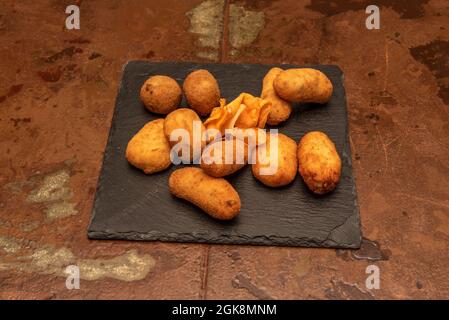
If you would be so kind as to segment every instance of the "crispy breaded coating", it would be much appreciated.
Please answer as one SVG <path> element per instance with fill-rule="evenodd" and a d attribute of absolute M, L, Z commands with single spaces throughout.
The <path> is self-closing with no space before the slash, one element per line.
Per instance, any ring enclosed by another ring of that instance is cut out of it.
<path fill-rule="evenodd" d="M 294 68 L 292 69 L 288 69 L 279 73 L 274 80 L 273 84 L 276 92 L 282 99 L 292 102 L 305 103 L 325 103 L 329 101 L 332 95 L 333 89 L 332 83 L 325 74 L 318 70 L 310 68 Z"/>
<path fill-rule="evenodd" d="M 295 141 L 287 136 L 279 133 L 278 135 L 267 134 L 267 143 L 259 146 L 253 151 L 252 158 L 252 162 L 255 158 L 255 162 L 252 166 L 252 170 L 254 177 L 266 185 L 272 187 L 277 187 L 284 186 L 290 183 L 295 179 L 297 171 L 297 146 Z"/>
<path fill-rule="evenodd" d="M 190 152 L 189 158 L 191 162 L 201 156 L 201 152 L 205 145 L 205 142 L 202 138 L 205 128 L 200 118 L 192 109 L 186 108 L 180 108 L 167 115 L 164 124 L 164 132 L 167 140 L 172 147 L 181 142 L 187 144 L 187 148 Z M 170 141 L 170 137 L 172 134 L 176 135 L 175 129 L 183 129 L 189 135 L 186 140 L 180 137 L 176 140 Z M 178 154 L 180 157 L 184 157 L 181 149 Z M 195 126 L 199 129 L 195 133 Z M 196 145 L 198 150 L 194 150 Z"/>
<path fill-rule="evenodd" d="M 214 218 L 221 220 L 230 220 L 237 216 L 240 211 L 241 205 L 240 198 L 237 192 L 228 181 L 222 178 L 217 178 L 207 175 L 201 168 L 191 167 L 186 167 L 174 171 L 169 178 L 169 189 L 171 193 L 177 197 L 187 200 L 200 208 Z"/>
<path fill-rule="evenodd" d="M 170 158 L 170 146 L 164 134 L 163 128 L 164 124 L 164 119 L 158 119 L 148 123 L 134 135 L 127 145 L 126 152 L 126 159 L 134 166 L 142 170 L 147 174 L 149 174 L 163 170 L 169 167 L 171 163 Z"/>
<path fill-rule="evenodd" d="M 231 174 L 241 169 L 246 165 L 248 158 L 248 146 L 241 140 L 234 138 L 230 138 L 208 144 L 203 152 L 201 162 L 201 167 L 206 174 L 215 177 L 223 177 Z"/>
<path fill-rule="evenodd" d="M 140 97 L 147 109 L 152 112 L 159 114 L 167 114 L 179 107 L 182 97 L 182 92 L 180 87 L 174 79 L 163 75 L 155 75 L 147 79 L 142 86 L 140 92 Z"/>
<path fill-rule="evenodd" d="M 279 97 L 274 88 L 273 84 L 274 80 L 283 70 L 280 68 L 275 67 L 270 69 L 263 79 L 263 86 L 261 94 L 261 98 L 270 101 L 272 105 L 270 112 L 268 115 L 267 123 L 270 125 L 277 125 L 287 120 L 292 112 L 292 108 L 291 103 L 288 102 Z"/>
<path fill-rule="evenodd" d="M 212 109 L 219 106 L 220 90 L 217 82 L 213 75 L 208 70 L 200 69 L 192 72 L 184 79 L 183 88 L 188 105 L 200 115 L 205 116 L 211 113 Z"/>
<path fill-rule="evenodd" d="M 298 170 L 304 181 L 311 191 L 318 194 L 323 194 L 335 189 L 339 181 L 341 173 L 341 160 L 334 144 L 325 133 L 317 131 L 312 131 L 303 136 L 298 145 L 298 157 L 299 163 Z"/>

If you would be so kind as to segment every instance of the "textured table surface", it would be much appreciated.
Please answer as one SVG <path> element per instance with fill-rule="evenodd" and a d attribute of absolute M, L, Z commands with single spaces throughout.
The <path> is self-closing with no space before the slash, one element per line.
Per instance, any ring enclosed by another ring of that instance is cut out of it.
<path fill-rule="evenodd" d="M 319 0 L 255 1 L 192 0 L 142 1 L 77 1 L 81 11 L 81 30 L 64 30 L 66 4 L 60 1 L 21 2 L 6 0 L 0 2 L 0 141 L 0 298 L 165 298 L 250 298 L 344 298 L 367 299 L 398 298 L 447 298 L 449 294 L 449 260 L 444 258 L 449 250 L 449 69 L 449 9 L 446 1 L 434 0 L 410 1 L 377 1 L 381 14 L 381 30 L 366 30 L 365 25 L 367 1 L 323 1 Z M 163 243 L 138 243 L 129 241 L 89 241 L 86 233 L 114 107 L 114 102 L 123 65 L 127 60 L 180 61 L 253 63 L 336 64 L 343 70 L 348 105 L 350 142 L 364 238 L 361 250 L 348 250 Z M 82 277 L 80 290 L 66 290 L 64 270 L 70 264 L 79 265 Z M 379 267 L 381 274 L 380 290 L 370 290 L 365 287 L 366 268 L 373 264 Z"/>

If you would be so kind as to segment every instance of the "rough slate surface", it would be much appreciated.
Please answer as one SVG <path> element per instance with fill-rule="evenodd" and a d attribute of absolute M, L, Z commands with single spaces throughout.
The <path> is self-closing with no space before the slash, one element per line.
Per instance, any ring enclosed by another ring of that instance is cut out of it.
<path fill-rule="evenodd" d="M 334 85 L 334 93 L 330 102 L 325 106 L 308 104 L 296 106 L 289 120 L 283 125 L 278 127 L 279 131 L 298 141 L 303 134 L 309 131 L 318 130 L 326 132 L 335 143 L 343 163 L 342 177 L 336 191 L 324 196 L 316 196 L 309 192 L 299 175 L 291 185 L 276 189 L 266 187 L 254 179 L 249 165 L 228 179 L 239 192 L 242 203 L 241 214 L 231 222 L 216 221 L 188 202 L 174 197 L 168 192 L 168 175 L 178 167 L 172 165 L 168 170 L 152 175 L 146 175 L 129 165 L 125 158 L 125 151 L 128 140 L 146 123 L 159 117 L 147 111 L 139 99 L 140 87 L 148 76 L 155 74 L 163 74 L 171 76 L 181 84 L 186 75 L 196 68 L 207 68 L 217 79 L 223 96 L 229 101 L 244 91 L 259 96 L 263 76 L 273 65 L 243 64 L 205 64 L 172 62 L 156 63 L 132 60 L 125 67 L 116 103 L 116 107 L 97 190 L 88 235 L 91 239 L 159 240 L 164 241 L 295 246 L 350 248 L 359 248 L 361 240 L 360 223 L 356 192 L 353 179 L 350 150 L 348 141 L 346 103 L 341 70 L 336 66 L 311 66 L 325 72 Z M 295 66 L 289 65 L 275 65 L 286 68 Z M 183 99 L 182 106 L 187 105 Z"/>

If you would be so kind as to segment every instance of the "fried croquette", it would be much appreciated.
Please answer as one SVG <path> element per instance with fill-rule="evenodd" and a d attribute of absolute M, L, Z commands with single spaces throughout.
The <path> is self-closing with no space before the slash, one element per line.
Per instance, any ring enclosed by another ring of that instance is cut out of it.
<path fill-rule="evenodd" d="M 241 205 L 240 198 L 237 192 L 228 181 L 222 178 L 218 178 L 212 177 L 205 173 L 201 168 L 191 167 L 186 167 L 174 171 L 169 178 L 169 191 L 175 196 L 187 200 L 200 208 L 214 218 L 221 220 L 230 220 L 237 216 L 240 211 Z"/>
<path fill-rule="evenodd" d="M 271 109 L 268 115 L 267 123 L 270 125 L 277 125 L 287 120 L 292 112 L 292 108 L 291 103 L 288 102 L 279 97 L 274 88 L 273 84 L 274 80 L 283 70 L 279 68 L 275 67 L 270 69 L 263 79 L 263 86 L 261 94 L 261 98 L 270 101 L 272 105 Z"/>
<path fill-rule="evenodd" d="M 241 140 L 234 138 L 230 138 L 208 144 L 203 152 L 201 162 L 201 167 L 206 174 L 215 177 L 223 177 L 231 174 L 239 170 L 245 166 L 248 160 L 248 146 Z"/>
<path fill-rule="evenodd" d="M 251 161 L 256 161 L 252 165 L 252 170 L 254 177 L 264 184 L 271 187 L 279 187 L 284 186 L 290 183 L 295 179 L 297 171 L 297 146 L 295 141 L 287 136 L 279 133 L 280 134 L 267 134 L 267 143 L 254 148 Z"/>
<path fill-rule="evenodd" d="M 164 130 L 165 136 L 169 143 L 172 147 L 174 152 L 180 157 L 191 162 L 200 157 L 201 156 L 201 152 L 205 145 L 205 141 L 203 139 L 205 128 L 200 118 L 192 109 L 186 108 L 180 108 L 167 115 L 164 124 Z M 190 150 L 188 155 L 183 154 L 183 150 Z"/>
<path fill-rule="evenodd" d="M 140 97 L 147 109 L 152 112 L 159 114 L 167 114 L 179 107 L 182 97 L 182 92 L 180 87 L 174 79 L 163 75 L 155 75 L 147 79 L 141 88 L 140 93 Z"/>
<path fill-rule="evenodd" d="M 334 144 L 324 132 L 314 131 L 304 135 L 300 141 L 298 147 L 298 170 L 304 181 L 310 190 L 318 194 L 323 194 L 332 191 L 337 185 L 339 181 L 341 173 L 341 160 Z"/>
<path fill-rule="evenodd" d="M 318 70 L 310 68 L 295 68 L 293 69 L 288 69 L 279 73 L 274 80 L 273 84 L 276 92 L 281 98 L 289 102 L 306 103 L 325 103 L 329 101 L 332 95 L 333 89 L 332 83 L 325 74 Z"/>
<path fill-rule="evenodd" d="M 219 106 L 220 94 L 218 83 L 212 74 L 208 71 L 204 69 L 200 69 L 189 74 L 184 81 L 183 88 L 188 105 L 200 115 L 205 116 L 211 113 L 212 109 Z"/>
<path fill-rule="evenodd" d="M 158 119 L 148 123 L 142 128 L 132 138 L 129 142 L 126 149 L 126 159 L 134 166 L 142 170 L 147 174 L 149 174 L 164 170 L 169 167 L 171 163 L 170 158 L 170 146 L 164 134 L 163 128 L 164 124 L 164 119 Z"/>

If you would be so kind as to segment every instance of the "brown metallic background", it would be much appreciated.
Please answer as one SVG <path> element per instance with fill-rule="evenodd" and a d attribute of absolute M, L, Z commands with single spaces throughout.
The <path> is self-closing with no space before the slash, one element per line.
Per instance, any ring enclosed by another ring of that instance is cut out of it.
<path fill-rule="evenodd" d="M 2 0 L 0 7 L 0 298 L 62 299 L 71 298 L 165 299 L 172 298 L 199 299 L 260 299 L 336 298 L 351 299 L 415 298 L 449 298 L 449 2 L 444 0 L 401 1 L 327 1 L 323 0 L 253 1 L 196 0 L 132 1 L 105 0 L 91 1 L 24 1 Z M 354 251 L 292 248 L 86 240 L 86 232 L 123 64 L 132 59 L 198 61 L 311 64 L 338 64 L 344 72 L 349 112 L 351 146 L 364 235 L 362 249 Z M 75 3 L 81 6 L 81 30 L 65 30 L 66 6 Z M 81 268 L 81 290 L 66 290 L 64 269 L 72 263 Z M 365 7 L 369 4 L 380 5 L 381 30 L 367 30 Z M 381 273 L 380 290 L 367 290 L 365 268 L 371 264 L 378 265 Z"/>

